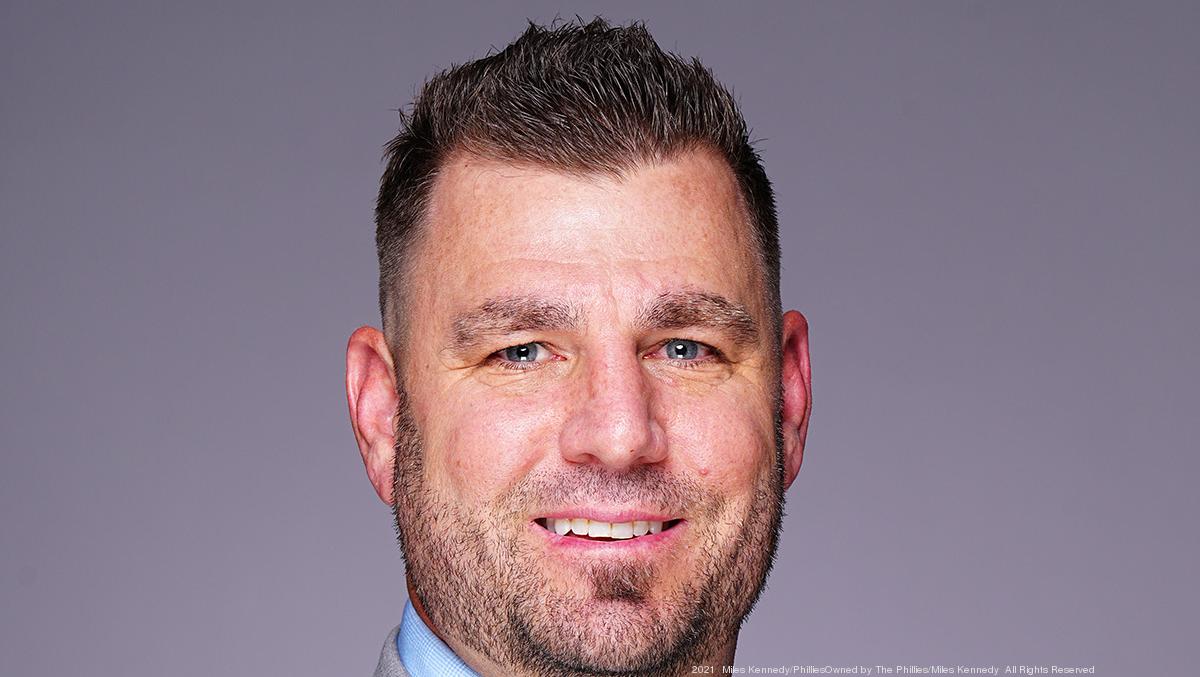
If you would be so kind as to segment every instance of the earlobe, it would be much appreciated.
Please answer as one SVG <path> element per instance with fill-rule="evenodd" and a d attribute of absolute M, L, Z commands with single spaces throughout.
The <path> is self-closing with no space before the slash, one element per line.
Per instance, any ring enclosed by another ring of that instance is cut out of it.
<path fill-rule="evenodd" d="M 346 389 L 351 423 L 369 479 L 382 501 L 390 505 L 392 501 L 392 481 L 394 457 L 394 438 L 393 419 L 398 403 L 394 368 L 385 338 L 379 330 L 365 325 L 356 330 L 349 339 L 346 360 Z"/>
<path fill-rule="evenodd" d="M 808 322 L 801 313 L 793 310 L 786 313 L 783 318 L 783 335 L 781 372 L 783 404 L 782 421 L 783 426 L 785 468 L 784 487 L 789 487 L 796 478 L 802 462 L 812 404 L 812 390 L 808 340 Z"/>

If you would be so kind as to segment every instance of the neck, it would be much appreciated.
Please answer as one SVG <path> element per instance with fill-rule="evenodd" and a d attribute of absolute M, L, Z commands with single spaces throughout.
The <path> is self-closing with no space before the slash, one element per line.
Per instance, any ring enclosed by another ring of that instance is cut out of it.
<path fill-rule="evenodd" d="M 451 642 L 450 638 L 444 635 L 434 623 L 428 614 L 424 606 L 423 602 L 417 594 L 412 584 L 411 579 L 406 576 L 406 584 L 409 601 L 413 606 L 419 617 L 428 629 L 436 635 L 441 641 L 449 646 L 462 658 L 463 655 L 455 644 Z M 469 662 L 467 663 L 474 668 L 474 665 Z"/>

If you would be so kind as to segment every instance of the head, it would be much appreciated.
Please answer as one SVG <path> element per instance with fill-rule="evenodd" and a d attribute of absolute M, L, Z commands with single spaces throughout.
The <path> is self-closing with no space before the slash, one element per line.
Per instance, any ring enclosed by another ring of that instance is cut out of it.
<path fill-rule="evenodd" d="M 383 332 L 365 326 L 353 334 L 348 350 L 347 387 L 353 426 L 373 486 L 394 511 L 411 593 L 438 634 L 473 666 L 534 673 L 650 672 L 731 659 L 738 628 L 761 590 L 774 557 L 785 491 L 799 470 L 811 401 L 806 322 L 797 312 L 780 313 L 778 235 L 771 188 L 733 98 L 701 64 L 663 53 L 643 27 L 613 28 L 598 20 L 549 30 L 533 27 L 500 53 L 445 71 L 426 84 L 387 153 L 376 216 Z"/>

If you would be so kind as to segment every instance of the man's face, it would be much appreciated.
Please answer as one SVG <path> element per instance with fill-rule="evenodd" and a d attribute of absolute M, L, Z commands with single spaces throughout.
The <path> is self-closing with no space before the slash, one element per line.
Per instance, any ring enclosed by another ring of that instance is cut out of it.
<path fill-rule="evenodd" d="M 405 296 L 407 332 L 394 348 L 400 380 L 395 469 L 396 515 L 412 584 L 435 628 L 457 651 L 501 664 L 544 670 L 644 670 L 704 659 L 715 642 L 730 642 L 764 581 L 773 551 L 787 472 L 778 453 L 779 350 L 756 251 L 732 174 L 716 156 L 699 152 L 629 171 L 625 177 L 577 176 L 461 156 L 445 166 L 432 193 L 427 230 L 417 246 Z"/>

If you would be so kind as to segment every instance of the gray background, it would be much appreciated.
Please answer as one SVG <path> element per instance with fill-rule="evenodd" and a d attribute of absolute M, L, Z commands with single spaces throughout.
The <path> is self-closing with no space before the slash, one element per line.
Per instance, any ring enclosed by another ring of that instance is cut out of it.
<path fill-rule="evenodd" d="M 785 301 L 811 318 L 816 397 L 809 452 L 791 497 L 781 554 L 767 594 L 741 637 L 739 664 L 1093 663 L 1101 675 L 1190 672 L 1197 607 L 1196 471 L 1197 295 L 1200 6 L 1195 3 L 834 3 L 608 5 L 531 3 L 517 5 L 232 3 L 6 3 L 0 11 L 0 291 L 4 384 L 0 406 L 0 673 L 7 675 L 369 675 L 385 632 L 398 621 L 405 592 L 389 514 L 367 484 L 347 422 L 342 384 L 344 343 L 352 328 L 377 321 L 371 212 L 383 145 L 397 129 L 395 113 L 428 74 L 510 42 L 528 17 L 603 13 L 615 21 L 643 18 L 664 47 L 701 58 L 738 93 L 777 188 L 784 233 Z"/>

